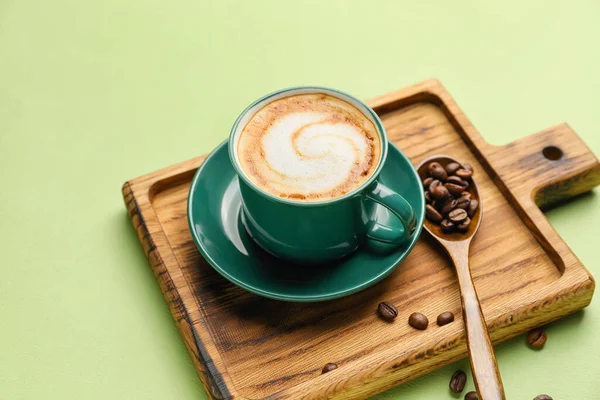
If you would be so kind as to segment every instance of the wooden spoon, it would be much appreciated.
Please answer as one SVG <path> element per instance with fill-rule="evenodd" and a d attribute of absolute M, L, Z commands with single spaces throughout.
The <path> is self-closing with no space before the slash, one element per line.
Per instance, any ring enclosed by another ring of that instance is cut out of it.
<path fill-rule="evenodd" d="M 471 219 L 468 231 L 464 233 L 446 233 L 442 231 L 439 225 L 427 220 L 424 225 L 427 232 L 440 243 L 450 257 L 456 269 L 461 296 L 462 308 L 471 367 L 477 391 L 481 400 L 504 400 L 505 396 L 499 370 L 484 318 L 471 275 L 468 258 L 470 245 L 472 239 L 479 228 L 482 216 L 482 206 L 477 185 L 472 177 L 468 190 L 472 199 L 479 201 L 478 209 Z M 422 180 L 428 176 L 427 167 L 430 162 L 436 161 L 445 167 L 448 163 L 457 161 L 448 156 L 433 156 L 423 161 L 417 169 Z"/>

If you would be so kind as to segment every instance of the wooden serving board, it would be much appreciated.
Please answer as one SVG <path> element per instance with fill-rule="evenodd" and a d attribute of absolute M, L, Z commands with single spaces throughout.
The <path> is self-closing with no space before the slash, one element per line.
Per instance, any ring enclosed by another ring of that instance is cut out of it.
<path fill-rule="evenodd" d="M 122 190 L 128 212 L 199 375 L 209 395 L 215 399 L 275 399 L 364 398 L 424 374 L 467 355 L 459 295 L 454 271 L 445 256 L 423 236 L 407 259 L 385 280 L 366 290 L 343 299 L 320 303 L 288 303 L 261 298 L 231 284 L 211 268 L 194 246 L 186 219 L 186 201 L 191 179 L 205 157 L 199 157 L 126 182 Z M 566 124 L 500 147 L 487 145 L 439 81 L 431 80 L 373 99 L 369 103 L 381 117 L 390 138 L 416 163 L 433 154 L 447 154 L 474 166 L 486 215 L 471 248 L 472 273 L 494 344 L 587 306 L 596 287 L 593 278 L 548 222 L 539 208 L 588 191 L 600 183 L 600 162 Z M 375 313 L 378 302 L 393 301 L 400 313 L 392 324 L 381 321 Z M 407 317 L 416 310 L 430 317 L 429 329 L 418 332 L 407 325 Z M 437 314 L 450 310 L 458 317 L 454 323 L 439 328 L 435 322 Z M 322 376 L 321 369 L 329 361 L 340 367 Z"/>

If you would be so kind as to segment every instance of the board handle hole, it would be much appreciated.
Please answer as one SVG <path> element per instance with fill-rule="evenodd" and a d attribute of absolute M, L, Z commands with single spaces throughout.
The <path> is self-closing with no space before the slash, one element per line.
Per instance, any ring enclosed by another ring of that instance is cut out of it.
<path fill-rule="evenodd" d="M 564 153 L 561 149 L 555 146 L 548 146 L 543 149 L 542 152 L 543 155 L 546 159 L 554 161 L 558 160 L 562 158 Z"/>

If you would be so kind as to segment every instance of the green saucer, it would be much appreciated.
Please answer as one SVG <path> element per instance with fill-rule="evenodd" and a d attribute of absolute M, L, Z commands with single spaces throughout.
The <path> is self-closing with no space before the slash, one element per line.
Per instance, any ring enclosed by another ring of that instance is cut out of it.
<path fill-rule="evenodd" d="M 226 142 L 217 147 L 207 158 L 193 179 L 188 200 L 188 220 L 193 239 L 202 255 L 218 272 L 233 283 L 256 294 L 270 298 L 288 301 L 309 302 L 339 298 L 367 288 L 387 276 L 411 251 L 420 235 L 423 224 L 425 202 L 421 184 L 410 162 L 394 145 L 390 144 L 387 160 L 379 178 L 382 183 L 401 194 L 413 206 L 417 219 L 416 230 L 407 244 L 399 248 L 368 240 L 366 244 L 350 255 L 340 260 L 318 266 L 295 265 L 281 260 L 267 253 L 257 246 L 247 234 L 243 225 L 241 215 L 241 201 L 237 176 L 230 162 Z M 377 215 L 378 222 L 391 227 L 400 222 L 384 208 L 370 202 L 368 209 Z"/>

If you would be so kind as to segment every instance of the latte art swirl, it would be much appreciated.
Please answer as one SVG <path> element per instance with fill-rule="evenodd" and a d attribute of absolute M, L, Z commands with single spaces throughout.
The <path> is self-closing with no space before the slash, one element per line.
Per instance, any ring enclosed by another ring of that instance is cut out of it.
<path fill-rule="evenodd" d="M 372 122 L 356 108 L 343 100 L 323 94 L 303 94 L 284 98 L 268 104 L 256 113 L 242 130 L 238 144 L 238 159 L 248 177 L 265 191 L 278 196 L 305 201 L 316 201 L 338 197 L 361 185 L 372 173 L 380 158 L 380 146 L 378 134 Z"/>

